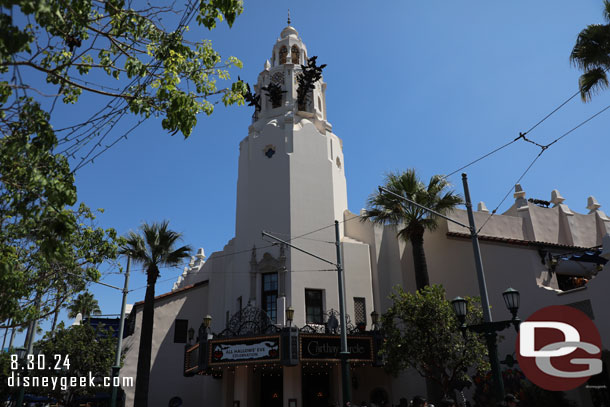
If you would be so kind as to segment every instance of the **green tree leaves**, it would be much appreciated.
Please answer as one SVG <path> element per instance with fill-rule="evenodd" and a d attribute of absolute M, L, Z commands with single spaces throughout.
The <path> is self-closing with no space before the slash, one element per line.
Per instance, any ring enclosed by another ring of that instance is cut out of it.
<path fill-rule="evenodd" d="M 93 222 L 95 217 L 86 205 L 74 206 L 77 201 L 74 179 L 67 160 L 63 155 L 52 153 L 58 142 L 48 121 L 49 115 L 32 99 L 20 99 L 20 110 L 13 121 L 6 121 L 8 131 L 0 141 L 0 269 L 0 279 L 3 289 L 0 293 L 0 321 L 11 319 L 13 325 L 23 325 L 32 319 L 48 315 L 56 309 L 55 295 L 60 292 L 64 300 L 84 289 L 87 282 L 97 280 L 100 275 L 98 268 L 103 261 L 116 258 L 118 245 L 121 241 L 114 230 L 96 228 Z M 37 306 L 34 298 L 41 297 L 41 304 Z"/>
<path fill-rule="evenodd" d="M 39 2 L 21 0 L 3 2 L 5 7 L 0 12 L 0 73 L 19 67 L 28 71 L 28 76 L 39 74 L 62 95 L 64 103 L 77 103 L 83 91 L 120 99 L 126 102 L 125 109 L 148 118 L 152 114 L 163 117 L 163 128 L 172 133 L 181 132 L 186 138 L 190 135 L 200 113 L 211 114 L 213 109 L 212 97 L 219 96 L 224 104 L 244 104 L 244 90 L 239 86 L 218 87 L 217 80 L 230 80 L 229 69 L 243 65 L 236 57 L 229 57 L 224 62 L 208 41 L 188 42 L 183 37 L 185 19 L 175 31 L 165 31 L 163 21 L 173 10 L 167 7 L 147 5 L 138 10 L 127 7 L 123 1 L 95 2 L 91 0 L 59 0 Z M 240 0 L 204 0 L 200 3 L 196 21 L 210 29 L 224 19 L 230 26 L 244 9 Z M 0 84 L 0 93 L 11 93 L 16 89 L 28 89 L 30 85 L 15 80 Z M 119 84 L 110 88 L 98 73 L 103 74 Z M 184 12 L 188 16 L 196 5 L 188 3 Z"/>
<path fill-rule="evenodd" d="M 198 22 L 210 29 L 223 19 L 231 26 L 243 9 L 241 0 L 206 0 L 185 3 L 176 30 L 165 30 L 166 23 L 175 18 L 178 8 L 119 0 L 0 0 L 0 185 L 0 321 L 12 321 L 10 325 L 23 325 L 32 319 L 48 316 L 62 303 L 84 290 L 87 283 L 100 277 L 99 267 L 102 262 L 115 259 L 121 240 L 113 229 L 102 229 L 95 226 L 93 214 L 86 205 L 78 205 L 73 171 L 67 158 L 77 150 L 80 139 L 63 137 L 60 141 L 50 123 L 51 117 L 45 106 L 53 106 L 55 97 L 67 104 L 78 104 L 83 94 L 91 94 L 106 99 L 102 105 L 111 106 L 99 116 L 69 128 L 78 130 L 78 137 L 94 137 L 104 127 L 112 128 L 120 116 L 130 112 L 143 120 L 152 116 L 161 118 L 162 127 L 172 134 L 182 133 L 185 138 L 191 135 L 199 114 L 212 114 L 215 103 L 244 105 L 245 86 L 240 80 L 223 88 L 221 81 L 230 81 L 229 70 L 242 64 L 235 56 L 223 59 L 208 41 L 189 42 L 183 36 L 188 20 L 195 15 Z"/>
<path fill-rule="evenodd" d="M 386 369 L 394 375 L 408 368 L 413 368 L 422 376 L 436 382 L 447 395 L 451 390 L 463 388 L 471 379 L 467 373 L 468 369 L 474 368 L 478 371 L 486 371 L 490 368 L 486 358 L 487 353 L 484 340 L 480 335 L 468 332 L 464 341 L 451 305 L 445 298 L 445 292 L 442 286 L 432 285 L 412 293 L 407 293 L 399 286 L 391 296 L 393 304 L 382 316 L 381 320 L 386 339 L 381 349 L 386 361 Z M 469 301 L 468 323 L 479 322 L 482 318 L 482 312 Z"/>

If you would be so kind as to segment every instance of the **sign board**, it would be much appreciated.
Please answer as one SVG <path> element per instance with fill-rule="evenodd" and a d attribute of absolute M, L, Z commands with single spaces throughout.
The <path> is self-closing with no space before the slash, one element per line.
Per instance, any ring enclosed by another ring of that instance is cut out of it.
<path fill-rule="evenodd" d="M 300 344 L 300 361 L 335 361 L 340 360 L 340 350 L 341 344 L 339 335 L 299 334 Z M 373 338 L 370 336 L 348 336 L 347 341 L 350 361 L 373 362 L 374 358 L 373 353 Z"/>
<path fill-rule="evenodd" d="M 212 340 L 208 342 L 209 355 L 208 364 L 210 366 L 250 363 L 253 362 L 279 362 L 281 353 L 280 350 L 280 339 L 279 335 L 272 336 L 241 338 L 236 338 Z"/>

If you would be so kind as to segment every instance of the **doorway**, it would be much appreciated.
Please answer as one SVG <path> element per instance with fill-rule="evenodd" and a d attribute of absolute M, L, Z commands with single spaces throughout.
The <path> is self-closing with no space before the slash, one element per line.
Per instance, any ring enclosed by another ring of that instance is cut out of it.
<path fill-rule="evenodd" d="M 261 387 L 260 388 L 260 407 L 283 407 L 283 379 L 282 370 L 280 369 L 271 373 L 265 373 L 261 375 L 260 380 Z"/>
<path fill-rule="evenodd" d="M 303 407 L 311 407 L 328 406 L 330 401 L 330 378 L 327 371 L 315 371 L 317 370 L 309 371 L 303 368 L 302 377 L 302 391 Z"/>

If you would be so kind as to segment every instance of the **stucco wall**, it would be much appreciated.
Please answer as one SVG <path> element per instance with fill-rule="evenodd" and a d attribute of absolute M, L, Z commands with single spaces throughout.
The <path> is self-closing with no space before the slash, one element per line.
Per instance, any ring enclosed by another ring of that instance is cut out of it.
<path fill-rule="evenodd" d="M 149 388 L 149 407 L 167 407 L 170 398 L 176 396 L 182 399 L 185 406 L 199 404 L 203 394 L 215 401 L 214 405 L 220 405 L 220 392 L 215 389 L 220 385 L 210 377 L 201 376 L 189 378 L 183 376 L 184 344 L 174 342 L 174 323 L 176 319 L 187 319 L 192 327 L 197 331 L 202 320 L 202 313 L 207 312 L 208 286 L 204 284 L 160 299 L 155 302 L 154 328 L 153 335 L 151 369 Z M 134 387 L 125 389 L 127 398 L 125 406 L 132 406 L 135 393 L 135 384 L 143 305 L 139 305 L 131 312 L 136 312 L 136 323 L 134 333 L 124 340 L 123 351 L 125 355 L 124 366 L 119 374 L 123 377 L 134 377 Z"/>

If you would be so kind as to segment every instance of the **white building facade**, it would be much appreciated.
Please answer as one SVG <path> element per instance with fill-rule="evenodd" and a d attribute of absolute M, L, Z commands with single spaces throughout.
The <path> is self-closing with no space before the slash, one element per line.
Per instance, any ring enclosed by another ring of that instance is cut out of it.
<path fill-rule="evenodd" d="M 337 275 L 332 266 L 293 248 L 260 235 L 264 231 L 326 260 L 336 261 L 334 220 L 339 220 L 339 235 L 345 273 L 345 293 L 352 358 L 352 400 L 398 405 L 399 399 L 425 393 L 425 382 L 416 374 L 408 371 L 396 379 L 384 373 L 377 358 L 378 338 L 370 317 L 372 310 L 381 313 L 391 305 L 388 295 L 397 284 L 414 291 L 415 284 L 410 244 L 397 239 L 395 228 L 375 225 L 348 211 L 342 140 L 335 135 L 327 118 L 324 81 L 318 80 L 304 103 L 298 104 L 298 78 L 310 55 L 296 30 L 289 26 L 283 30 L 253 89 L 262 96 L 247 135 L 240 144 L 235 237 L 219 252 L 214 253 L 206 260 L 201 248 L 170 292 L 156 299 L 149 406 L 166 406 L 178 399 L 188 406 L 257 407 L 342 405 L 340 367 L 335 345 L 339 342 L 334 318 L 339 307 Z M 501 293 L 510 286 L 521 291 L 522 305 L 519 313 L 523 318 L 545 305 L 570 304 L 591 315 L 599 328 L 605 349 L 610 349 L 609 299 L 604 290 L 610 286 L 610 265 L 603 270 L 610 243 L 602 250 L 602 238 L 610 232 L 610 220 L 591 196 L 588 203 L 589 214 L 578 214 L 565 206 L 559 193 L 554 191 L 550 208 L 529 202 L 518 185 L 515 195 L 515 205 L 504 214 L 491 217 L 482 204 L 474 216 L 481 229 L 481 248 L 494 318 L 505 319 Z M 443 284 L 449 297 L 479 294 L 471 246 L 467 230 L 441 220 L 438 229 L 425 235 L 425 247 L 431 284 Z M 134 331 L 125 341 L 126 358 L 122 376 L 135 376 L 142 307 L 136 304 L 131 314 Z M 509 331 L 500 346 L 500 355 L 514 353 L 514 334 Z M 572 394 L 584 404 L 591 403 L 590 391 L 582 388 Z M 595 252 L 592 261 L 576 261 L 586 250 Z M 451 216 L 466 223 L 466 211 L 456 210 Z M 266 97 L 274 86 L 282 90 L 278 99 Z M 209 331 L 201 327 L 205 315 L 212 316 Z M 127 389 L 127 405 L 133 405 L 133 389 Z M 293 319 L 287 320 L 286 309 L 294 309 Z"/>

